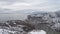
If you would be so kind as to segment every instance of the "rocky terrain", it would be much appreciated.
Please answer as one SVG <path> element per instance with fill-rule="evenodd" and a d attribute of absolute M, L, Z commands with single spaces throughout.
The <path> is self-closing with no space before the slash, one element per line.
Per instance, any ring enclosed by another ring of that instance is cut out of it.
<path fill-rule="evenodd" d="M 50 12 L 46 13 L 41 13 L 37 14 L 39 13 L 35 14 L 31 14 L 26 17 L 28 18 L 23 21 L 24 20 L 9 20 L 4 23 L 0 23 L 1 30 L 2 29 L 11 30 L 9 32 L 11 33 L 12 31 L 16 33 L 12 33 L 13 34 L 26 34 L 31 31 L 34 30 L 43 30 L 47 32 L 47 34 L 59 34 L 60 32 L 60 17 L 58 17 L 58 14 L 53 12 Z"/>
<path fill-rule="evenodd" d="M 5 23 L 0 23 L 0 29 L 8 30 L 9 33 L 8 34 L 10 33 L 15 34 L 26 34 L 32 30 L 34 29 L 34 27 L 28 23 L 25 22 L 21 20 L 8 20 L 10 21 L 6 21 Z"/>

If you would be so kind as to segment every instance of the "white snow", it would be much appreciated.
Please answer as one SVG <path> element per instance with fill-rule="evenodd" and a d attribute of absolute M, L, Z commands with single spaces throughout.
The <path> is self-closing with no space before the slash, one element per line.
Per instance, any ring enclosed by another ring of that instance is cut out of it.
<path fill-rule="evenodd" d="M 45 34 L 47 33 L 43 30 L 41 30 L 37 31 L 39 30 L 35 31 L 35 30 L 28 33 L 29 34 Z"/>
<path fill-rule="evenodd" d="M 47 33 L 43 30 L 35 30 L 37 31 L 34 30 L 28 33 L 29 34 L 45 34 Z M 3 34 L 3 29 L 0 29 L 0 34 Z M 8 33 L 7 29 L 4 33 L 4 34 L 8 34 Z"/>

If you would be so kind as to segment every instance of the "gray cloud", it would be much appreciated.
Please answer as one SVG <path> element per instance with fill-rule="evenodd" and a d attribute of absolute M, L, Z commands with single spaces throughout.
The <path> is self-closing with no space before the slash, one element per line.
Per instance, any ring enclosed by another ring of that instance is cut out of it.
<path fill-rule="evenodd" d="M 33 9 L 44 10 L 48 11 L 59 10 L 60 8 L 60 0 L 0 0 L 0 8 L 6 9 L 19 10 L 29 9 Z"/>

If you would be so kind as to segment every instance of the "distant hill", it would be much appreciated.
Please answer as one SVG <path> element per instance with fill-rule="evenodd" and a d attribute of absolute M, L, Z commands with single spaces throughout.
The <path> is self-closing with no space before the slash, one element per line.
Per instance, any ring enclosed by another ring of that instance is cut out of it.
<path fill-rule="evenodd" d="M 41 13 L 45 13 L 45 11 L 35 10 L 30 9 L 24 10 L 16 10 L 4 9 L 0 9 L 0 14 L 32 14 Z"/>
<path fill-rule="evenodd" d="M 31 13 L 32 14 L 43 14 L 48 12 L 42 11 L 36 11 Z"/>

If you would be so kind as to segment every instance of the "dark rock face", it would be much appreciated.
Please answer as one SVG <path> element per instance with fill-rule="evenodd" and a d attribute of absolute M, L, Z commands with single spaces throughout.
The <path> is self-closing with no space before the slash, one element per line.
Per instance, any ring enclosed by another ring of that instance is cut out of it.
<path fill-rule="evenodd" d="M 23 25 L 25 24 L 25 22 L 21 20 L 10 20 L 6 22 L 11 26 Z"/>
<path fill-rule="evenodd" d="M 4 26 L 9 27 L 6 23 L 0 23 L 0 26 Z"/>
<path fill-rule="evenodd" d="M 12 20 L 5 22 L 7 23 L 12 27 L 21 27 L 24 31 L 28 32 L 34 29 L 34 27 L 28 23 L 25 22 L 21 20 Z"/>
<path fill-rule="evenodd" d="M 56 30 L 56 31 L 60 32 L 60 23 L 57 23 L 52 26 L 51 27 L 51 28 Z"/>

